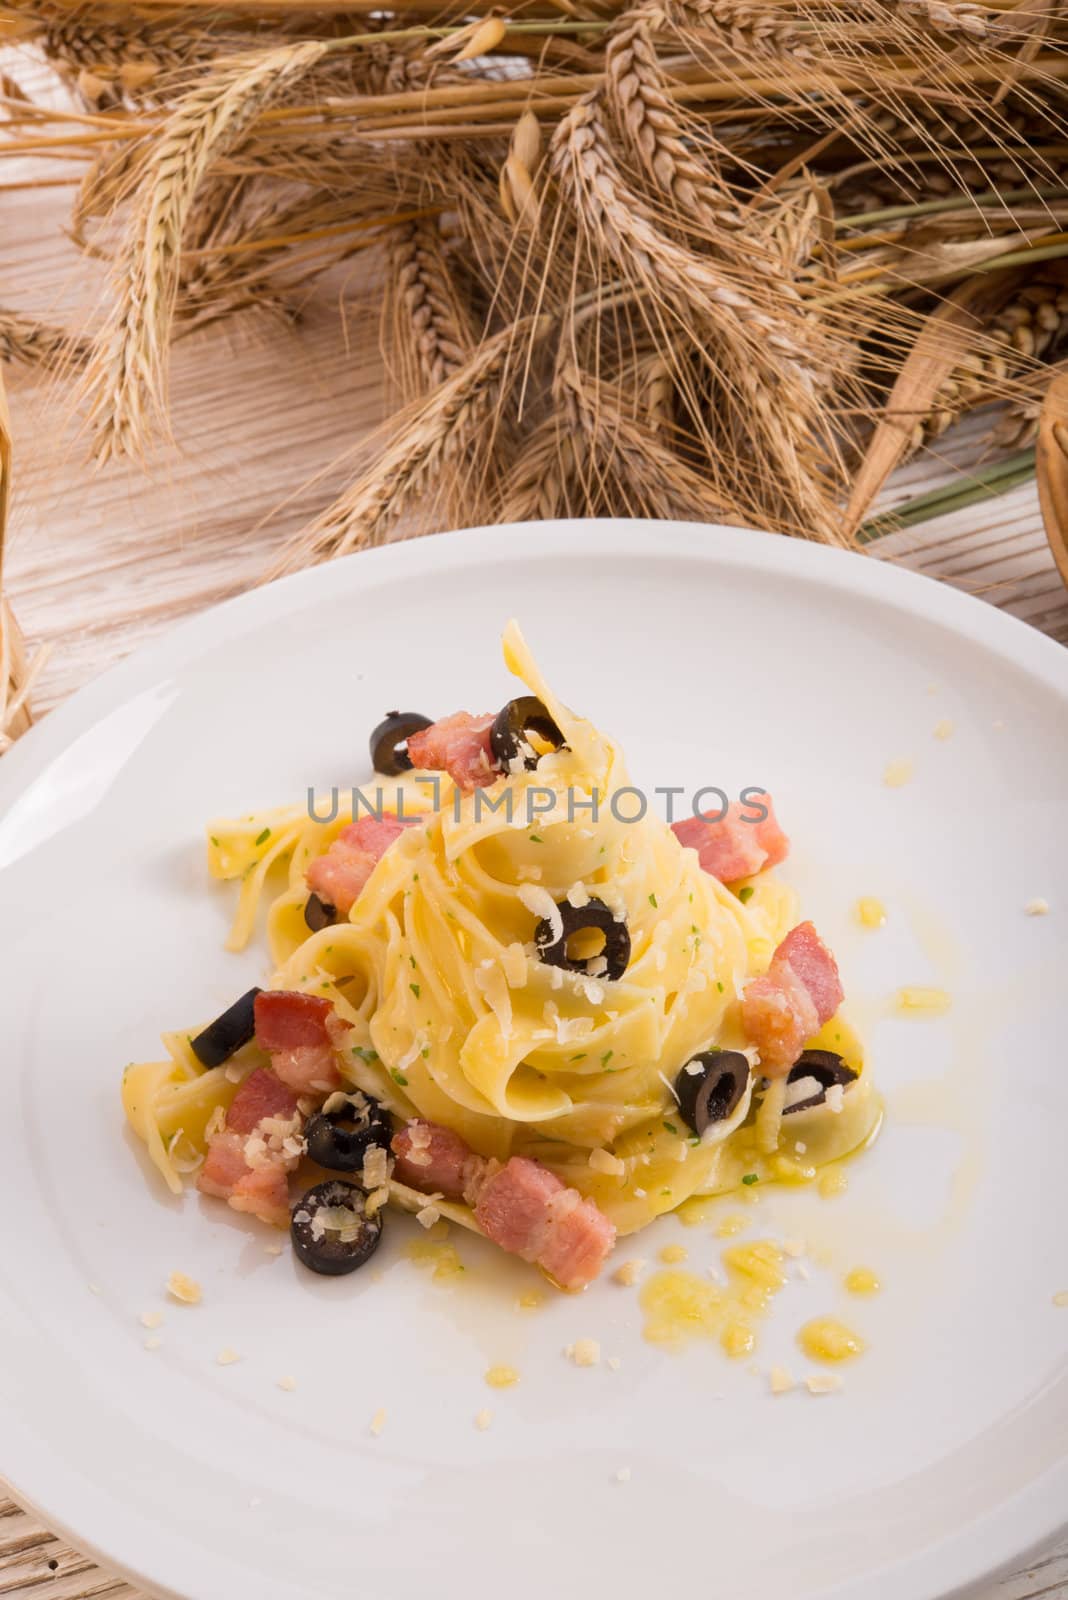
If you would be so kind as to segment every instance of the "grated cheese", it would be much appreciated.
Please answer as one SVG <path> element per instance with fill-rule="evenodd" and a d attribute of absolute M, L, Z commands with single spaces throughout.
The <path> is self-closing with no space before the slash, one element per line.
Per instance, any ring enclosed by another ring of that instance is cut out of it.
<path fill-rule="evenodd" d="M 622 1359 L 615 1356 L 607 1357 L 606 1364 L 609 1369 L 614 1372 L 620 1370 L 622 1366 Z"/>
<path fill-rule="evenodd" d="M 618 1176 L 623 1176 L 626 1170 L 625 1163 L 606 1149 L 599 1148 L 591 1151 L 588 1160 L 589 1167 L 594 1171 L 605 1175 Z"/>
<path fill-rule="evenodd" d="M 224 1347 L 218 1354 L 216 1358 L 216 1363 L 221 1366 L 227 1366 L 238 1362 L 241 1358 L 238 1352 L 230 1347 Z"/>
<path fill-rule="evenodd" d="M 480 1431 L 487 1431 L 491 1425 L 493 1420 L 493 1412 L 485 1408 L 476 1413 L 474 1421 L 476 1428 Z"/>
<path fill-rule="evenodd" d="M 883 781 L 886 786 L 894 788 L 903 786 L 909 782 L 913 776 L 914 768 L 912 760 L 900 759 L 889 763 L 884 770 Z"/>
<path fill-rule="evenodd" d="M 1029 916 L 1038 916 L 1047 915 L 1050 909 L 1048 901 L 1041 897 L 1037 897 L 1030 900 L 1025 906 L 1025 914 Z"/>
<path fill-rule="evenodd" d="M 428 1204 L 416 1213 L 416 1220 L 423 1228 L 428 1230 L 433 1228 L 441 1218 L 441 1212 L 432 1204 Z"/>
<path fill-rule="evenodd" d="M 503 969 L 490 958 L 481 962 L 474 972 L 475 984 L 485 998 L 496 1018 L 503 1038 L 511 1039 L 513 1031 L 513 1013 L 509 989 Z"/>
<path fill-rule="evenodd" d="M 590 1338 L 581 1338 L 565 1348 L 565 1355 L 571 1359 L 576 1366 L 583 1367 L 592 1367 L 599 1364 L 601 1357 L 601 1348 L 599 1342 Z"/>
<path fill-rule="evenodd" d="M 614 1281 L 622 1286 L 629 1287 L 636 1285 L 646 1264 L 645 1259 L 633 1259 L 623 1263 L 618 1267 L 613 1275 Z"/>
<path fill-rule="evenodd" d="M 140 1319 L 141 1325 L 147 1329 L 155 1329 L 162 1325 L 164 1320 L 162 1312 L 156 1311 L 149 1311 L 141 1314 Z"/>
<path fill-rule="evenodd" d="M 843 1108 L 844 1094 L 844 1085 L 840 1083 L 832 1084 L 825 1092 L 825 1101 L 827 1108 L 835 1115 L 840 1114 Z"/>
<path fill-rule="evenodd" d="M 369 1431 L 374 1438 L 380 1436 L 384 1428 L 387 1418 L 387 1414 L 384 1408 L 380 1408 L 373 1417 L 369 1425 Z"/>
<path fill-rule="evenodd" d="M 292 1392 L 296 1390 L 297 1384 L 297 1380 L 291 1375 L 284 1375 L 277 1380 L 277 1387 L 286 1392 Z"/>
<path fill-rule="evenodd" d="M 1052 1298 L 1053 1305 L 1060 1308 L 1068 1307 L 1068 1290 L 1062 1290 L 1054 1294 Z"/>
<path fill-rule="evenodd" d="M 526 987 L 528 975 L 528 960 L 524 946 L 518 942 L 513 942 L 504 949 L 501 959 L 502 967 L 509 987 L 515 989 Z"/>
<path fill-rule="evenodd" d="M 794 1379 L 786 1369 L 780 1366 L 773 1366 L 769 1375 L 769 1384 L 772 1395 L 778 1395 L 788 1392 L 795 1387 Z"/>
<path fill-rule="evenodd" d="M 154 1335 L 144 1339 L 144 1349 L 147 1351 L 154 1351 L 160 1348 L 162 1344 L 162 1339 L 158 1336 Z"/>
<path fill-rule="evenodd" d="M 185 1274 L 175 1271 L 170 1274 L 166 1284 L 166 1290 L 174 1299 L 184 1304 L 193 1305 L 200 1304 L 202 1297 L 202 1290 L 200 1284 Z"/>
<path fill-rule="evenodd" d="M 547 922 L 550 933 L 550 944 L 556 944 L 561 940 L 564 932 L 562 914 L 551 894 L 545 888 L 533 883 L 521 883 L 516 890 L 521 902 L 530 913 L 539 919 Z"/>
<path fill-rule="evenodd" d="M 578 910 L 589 904 L 590 895 L 582 882 L 575 882 L 568 891 L 566 897 L 570 905 Z"/>
<path fill-rule="evenodd" d="M 818 1373 L 809 1375 L 805 1380 L 806 1387 L 810 1393 L 818 1396 L 838 1392 L 843 1386 L 843 1379 L 836 1374 L 826 1374 Z"/>
<path fill-rule="evenodd" d="M 284 1248 L 280 1243 L 275 1242 L 267 1244 L 264 1248 L 266 1254 L 272 1256 L 281 1256 Z"/>
<path fill-rule="evenodd" d="M 631 1469 L 628 1467 L 622 1467 L 615 1472 L 615 1480 L 617 1483 L 624 1484 L 630 1481 L 631 1477 Z"/>

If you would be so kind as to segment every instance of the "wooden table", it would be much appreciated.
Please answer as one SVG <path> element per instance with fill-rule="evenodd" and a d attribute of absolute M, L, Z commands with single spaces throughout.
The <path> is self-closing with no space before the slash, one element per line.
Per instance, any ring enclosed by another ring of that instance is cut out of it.
<path fill-rule="evenodd" d="M 88 471 L 68 393 L 47 382 L 8 368 L 17 468 L 8 579 L 11 599 L 31 644 L 51 647 L 35 704 L 43 711 L 175 620 L 259 582 L 285 537 L 300 527 L 352 473 L 353 452 L 382 420 L 385 406 L 374 287 L 363 267 L 360 275 L 337 275 L 315 293 L 295 327 L 252 318 L 187 340 L 175 352 L 172 389 L 175 443 L 154 457 L 150 476 L 128 470 Z M 993 501 L 883 539 L 872 551 L 982 596 L 1068 644 L 1068 598 L 1046 546 L 1032 484 Z M 77 324 L 92 314 L 83 268 L 60 232 L 68 196 L 62 188 L 0 194 L 0 304 Z M 134 1600 L 134 1592 L 62 1543 L 35 1519 L 0 1497 L 0 1597 L 4 1600 L 82 1600 L 105 1595 Z M 945 479 L 987 424 L 978 419 L 898 475 L 882 504 L 893 504 Z M 1068 1541 L 988 1590 L 985 1600 L 1068 1597 Z M 47 176 L 62 175 L 64 168 L 49 162 Z M 5 183 L 20 175 L 6 163 Z"/>

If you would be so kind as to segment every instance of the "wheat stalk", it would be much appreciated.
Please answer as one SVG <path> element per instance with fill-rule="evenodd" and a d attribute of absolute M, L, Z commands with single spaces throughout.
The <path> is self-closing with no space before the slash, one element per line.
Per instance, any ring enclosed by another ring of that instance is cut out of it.
<path fill-rule="evenodd" d="M 289 543 L 277 572 L 291 571 L 320 560 L 331 559 L 379 542 L 413 498 L 436 475 L 470 450 L 485 450 L 507 370 L 517 355 L 522 355 L 546 335 L 553 324 L 548 316 L 523 318 L 485 341 L 479 350 L 423 403 L 408 413 L 375 463 L 310 527 Z"/>
<path fill-rule="evenodd" d="M 22 635 L 4 592 L 4 555 L 10 506 L 12 445 L 10 423 L 3 378 L 0 371 L 0 755 L 28 729 L 33 721 L 29 697 L 34 681 L 45 662 L 46 652 L 41 650 L 32 662 L 28 657 Z"/>
<path fill-rule="evenodd" d="M 149 418 L 161 419 L 165 409 L 168 343 L 178 288 L 182 238 L 192 201 L 213 160 L 233 146 L 261 111 L 322 59 L 328 46 L 311 41 L 237 59 L 185 96 L 168 118 L 148 158 L 134 215 L 118 258 L 115 275 L 115 305 L 100 339 L 88 373 L 87 388 L 97 461 L 137 453 L 144 442 Z"/>
<path fill-rule="evenodd" d="M 583 440 L 556 415 L 550 415 L 530 434 L 505 483 L 498 519 L 505 523 L 552 520 L 572 513 L 575 481 L 581 470 Z"/>

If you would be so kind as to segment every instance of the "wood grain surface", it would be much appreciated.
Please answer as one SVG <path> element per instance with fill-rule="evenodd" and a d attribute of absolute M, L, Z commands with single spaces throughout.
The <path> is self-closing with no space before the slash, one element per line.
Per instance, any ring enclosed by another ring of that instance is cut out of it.
<path fill-rule="evenodd" d="M 375 264 L 367 258 L 317 287 L 293 325 L 252 317 L 187 339 L 175 351 L 172 385 L 174 441 L 154 457 L 150 469 L 89 473 L 69 390 L 12 366 L 5 370 L 13 416 L 16 466 L 8 576 L 9 594 L 31 646 L 50 649 L 36 703 L 44 711 L 151 636 L 181 618 L 262 581 L 281 543 L 337 490 L 386 412 L 386 384 L 378 351 Z M 1068 600 L 1043 535 L 1036 490 L 1031 484 L 990 502 L 880 540 L 871 556 L 896 561 L 995 603 L 1062 642 L 1068 642 Z M 28 174 L 8 162 L 0 191 L 0 304 L 84 328 L 95 321 L 103 279 L 90 280 L 62 232 L 69 191 L 11 187 Z M 102 1595 L 134 1600 L 134 1591 L 81 1556 L 13 1503 L 0 1498 L 0 1596 L 7 1600 L 85 1600 Z M 947 478 L 989 424 L 979 417 L 897 475 L 880 504 L 888 507 Z M 1068 1541 L 985 1591 L 983 1600 L 1068 1600 Z M 71 169 L 50 161 L 35 168 L 41 176 L 62 179 Z"/>

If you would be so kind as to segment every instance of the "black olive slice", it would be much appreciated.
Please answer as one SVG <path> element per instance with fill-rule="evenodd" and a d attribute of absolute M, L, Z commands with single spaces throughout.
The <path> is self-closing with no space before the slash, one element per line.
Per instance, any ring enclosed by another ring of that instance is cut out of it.
<path fill-rule="evenodd" d="M 856 1080 L 858 1074 L 846 1064 L 841 1056 L 833 1052 L 817 1049 L 804 1051 L 789 1072 L 787 1083 L 793 1083 L 805 1078 L 814 1078 L 819 1085 L 819 1091 L 784 1107 L 784 1115 L 811 1108 L 824 1102 L 827 1090 L 837 1084 L 847 1087 Z"/>
<path fill-rule="evenodd" d="M 254 1003 L 261 991 L 259 987 L 252 987 L 190 1042 L 192 1051 L 206 1068 L 219 1067 L 253 1038 L 255 1033 Z"/>
<path fill-rule="evenodd" d="M 562 923 L 561 936 L 554 940 L 552 927 L 548 918 L 541 919 L 535 928 L 534 939 L 540 959 L 545 963 L 592 977 L 616 981 L 624 974 L 630 958 L 631 940 L 625 920 L 617 920 L 607 905 L 598 898 L 591 898 L 585 906 L 575 908 L 566 900 L 557 904 Z M 568 954 L 568 945 L 572 938 L 586 930 L 602 932 L 604 941 L 602 948 L 594 955 L 580 957 Z"/>
<path fill-rule="evenodd" d="M 292 1208 L 290 1232 L 295 1251 L 300 1261 L 312 1271 L 325 1275 L 343 1275 L 363 1265 L 379 1246 L 383 1225 L 380 1211 L 370 1214 L 366 1211 L 367 1193 L 354 1185 L 338 1180 L 330 1180 L 310 1189 Z"/>
<path fill-rule="evenodd" d="M 323 1110 L 313 1115 L 306 1124 L 305 1137 L 308 1156 L 320 1166 L 333 1171 L 355 1172 L 362 1168 L 367 1152 L 376 1145 L 388 1151 L 392 1134 L 392 1124 L 389 1115 L 377 1100 L 358 1089 L 329 1097 Z"/>
<path fill-rule="evenodd" d="M 409 736 L 432 725 L 432 719 L 415 712 L 390 711 L 371 733 L 369 744 L 372 764 L 375 771 L 393 777 L 412 769 L 413 764 L 406 750 L 402 747 Z"/>
<path fill-rule="evenodd" d="M 533 733 L 555 750 L 568 749 L 562 732 L 541 700 L 535 696 L 527 695 L 508 702 L 497 715 L 490 729 L 491 748 L 497 764 L 503 771 L 512 771 L 517 759 L 521 759 L 522 767 L 529 770 L 537 766 L 541 756 L 531 743 L 528 735 Z"/>
<path fill-rule="evenodd" d="M 730 1117 L 739 1104 L 749 1083 L 750 1065 L 745 1055 L 738 1051 L 713 1050 L 697 1055 L 681 1069 L 675 1081 L 675 1089 L 680 1115 L 697 1134 L 701 1135 L 711 1126 Z"/>
<path fill-rule="evenodd" d="M 306 924 L 311 931 L 316 932 L 335 923 L 338 915 L 336 907 L 323 899 L 315 893 L 310 893 L 304 911 L 304 919 Z"/>

